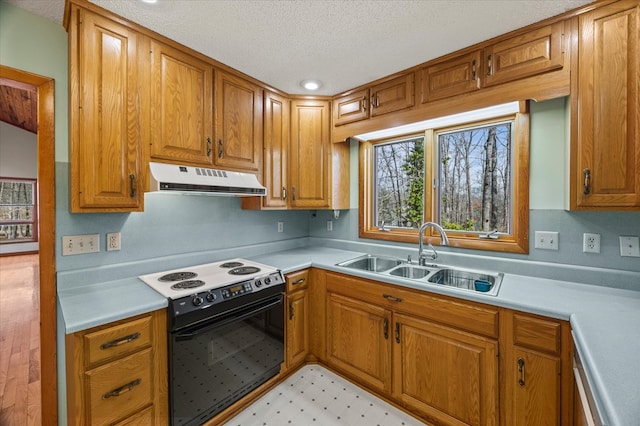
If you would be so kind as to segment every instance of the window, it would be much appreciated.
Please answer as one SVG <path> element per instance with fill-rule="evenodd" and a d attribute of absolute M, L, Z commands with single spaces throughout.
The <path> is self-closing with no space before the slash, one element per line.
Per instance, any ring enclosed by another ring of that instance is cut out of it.
<path fill-rule="evenodd" d="M 528 114 L 516 113 L 510 115 L 426 129 L 422 132 L 399 137 L 369 141 L 361 144 L 360 161 L 361 167 L 360 180 L 363 193 L 360 199 L 360 237 L 417 243 L 417 230 L 423 222 L 432 221 L 441 224 L 446 231 L 452 246 L 488 250 L 521 253 L 528 253 L 528 176 L 529 136 Z M 439 243 L 439 234 L 433 232 L 427 236 Z"/>
<path fill-rule="evenodd" d="M 32 179 L 24 179 L 0 178 L 0 244 L 24 242 L 34 242 L 38 240 L 37 235 L 37 225 L 36 180 Z"/>

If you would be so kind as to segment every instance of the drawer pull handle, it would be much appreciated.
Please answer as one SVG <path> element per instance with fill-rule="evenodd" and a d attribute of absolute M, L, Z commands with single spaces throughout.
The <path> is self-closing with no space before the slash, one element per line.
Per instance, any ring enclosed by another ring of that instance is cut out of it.
<path fill-rule="evenodd" d="M 490 76 L 493 74 L 492 65 L 492 56 L 490 53 L 487 58 L 487 75 Z"/>
<path fill-rule="evenodd" d="M 134 174 L 130 174 L 129 176 L 130 184 L 130 197 L 133 198 L 136 196 L 136 179 Z"/>
<path fill-rule="evenodd" d="M 400 324 L 401 323 L 397 322 L 395 324 L 395 337 L 396 343 L 400 343 Z"/>
<path fill-rule="evenodd" d="M 392 295 L 387 294 L 383 294 L 383 297 L 388 300 L 394 302 L 401 302 L 404 300 L 401 298 L 399 298 Z"/>
<path fill-rule="evenodd" d="M 292 320 L 294 317 L 294 306 L 292 301 L 290 301 L 289 304 L 289 320 Z"/>
<path fill-rule="evenodd" d="M 210 157 L 212 153 L 212 142 L 210 137 L 207 137 L 207 157 Z"/>
<path fill-rule="evenodd" d="M 297 285 L 305 282 L 306 280 L 306 278 L 302 278 L 298 279 L 292 282 L 292 285 Z"/>
<path fill-rule="evenodd" d="M 389 328 L 389 322 L 387 318 L 384 318 L 383 326 L 384 336 L 385 340 L 388 340 Z"/>
<path fill-rule="evenodd" d="M 286 187 L 283 187 L 282 190 L 282 200 L 286 200 L 287 196 L 286 195 Z"/>
<path fill-rule="evenodd" d="M 116 347 L 123 344 L 132 342 L 140 337 L 140 333 L 136 331 L 136 333 L 129 335 L 123 337 L 118 339 L 107 342 L 101 345 L 100 348 L 104 350 L 114 347 Z"/>
<path fill-rule="evenodd" d="M 523 358 L 518 358 L 518 369 L 519 377 L 520 377 L 518 381 L 519 386 L 524 387 L 525 385 L 525 362 Z"/>
<path fill-rule="evenodd" d="M 363 113 L 366 112 L 367 108 L 367 96 L 363 96 L 362 101 L 362 108 L 361 110 Z"/>
<path fill-rule="evenodd" d="M 141 383 L 141 379 L 140 378 L 133 380 L 133 381 L 113 390 L 103 394 L 102 399 L 108 399 L 112 397 L 117 397 L 124 393 L 131 391 L 134 387 L 139 385 Z"/>
<path fill-rule="evenodd" d="M 475 59 L 472 62 L 472 79 L 473 81 L 477 80 L 477 63 Z"/>
<path fill-rule="evenodd" d="M 221 159 L 223 158 L 224 154 L 224 150 L 223 143 L 222 139 L 219 139 L 218 142 L 218 158 Z"/>

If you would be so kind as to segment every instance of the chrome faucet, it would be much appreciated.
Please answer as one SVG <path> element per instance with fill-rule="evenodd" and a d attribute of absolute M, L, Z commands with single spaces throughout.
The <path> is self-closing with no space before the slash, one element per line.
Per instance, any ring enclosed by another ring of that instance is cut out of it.
<path fill-rule="evenodd" d="M 446 246 L 449 244 L 449 241 L 445 231 L 440 225 L 434 222 L 426 222 L 420 227 L 419 232 L 419 236 L 418 261 L 419 265 L 426 266 L 426 255 L 423 253 L 424 249 L 423 239 L 425 230 L 430 227 L 434 228 L 436 230 L 440 233 L 441 239 L 441 245 Z M 436 260 L 438 255 L 434 247 L 429 243 L 428 246 L 434 252 L 430 255 L 431 260 Z"/>

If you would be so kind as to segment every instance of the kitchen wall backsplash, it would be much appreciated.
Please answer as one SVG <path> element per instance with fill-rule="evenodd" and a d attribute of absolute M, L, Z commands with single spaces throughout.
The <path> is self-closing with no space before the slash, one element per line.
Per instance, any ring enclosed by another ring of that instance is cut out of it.
<path fill-rule="evenodd" d="M 145 212 L 117 213 L 73 214 L 69 212 L 69 163 L 57 162 L 56 167 L 56 209 L 57 271 L 63 271 L 139 261 L 185 254 L 232 248 L 299 238 L 308 236 L 309 211 L 260 211 L 242 210 L 239 197 L 197 196 L 153 193 L 145 195 Z M 62 235 L 100 234 L 101 252 L 95 253 L 61 257 Z M 121 232 L 121 251 L 106 251 L 106 233 Z M 278 221 L 285 223 L 283 233 L 276 232 Z"/>

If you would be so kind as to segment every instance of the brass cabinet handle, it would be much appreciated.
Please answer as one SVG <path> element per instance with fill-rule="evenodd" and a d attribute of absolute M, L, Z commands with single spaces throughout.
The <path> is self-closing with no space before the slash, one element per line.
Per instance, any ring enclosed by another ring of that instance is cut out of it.
<path fill-rule="evenodd" d="M 296 188 L 294 187 L 292 187 L 292 200 L 295 201 L 296 201 Z"/>
<path fill-rule="evenodd" d="M 305 282 L 306 278 L 301 278 L 299 279 L 298 279 L 292 282 L 292 285 L 297 285 Z"/>
<path fill-rule="evenodd" d="M 219 139 L 218 144 L 218 158 L 223 158 L 223 153 L 224 155 L 223 148 L 223 143 L 222 139 Z"/>
<path fill-rule="evenodd" d="M 136 196 L 136 179 L 134 174 L 130 174 L 129 176 L 130 184 L 130 197 L 133 198 Z"/>
<path fill-rule="evenodd" d="M 138 332 L 131 334 L 118 339 L 107 342 L 101 345 L 100 347 L 103 351 L 110 348 L 119 346 L 126 343 L 129 343 L 137 339 L 141 336 L 139 332 Z"/>
<path fill-rule="evenodd" d="M 291 300 L 289 303 L 289 320 L 292 320 L 294 317 L 294 308 L 293 303 Z"/>
<path fill-rule="evenodd" d="M 475 59 L 472 62 L 472 80 L 477 80 L 477 67 L 476 69 L 477 63 Z"/>
<path fill-rule="evenodd" d="M 520 357 L 517 362 L 518 366 L 519 379 L 518 382 L 519 386 L 524 387 L 525 385 L 525 363 L 524 358 Z"/>
<path fill-rule="evenodd" d="M 404 300 L 401 298 L 399 298 L 392 295 L 387 294 L 383 294 L 383 297 L 388 300 L 394 302 L 401 302 Z"/>
<path fill-rule="evenodd" d="M 384 320 L 383 325 L 384 336 L 385 340 L 388 340 L 389 324 L 389 322 L 387 318 L 385 316 Z"/>
<path fill-rule="evenodd" d="M 487 75 L 490 76 L 492 75 L 492 56 L 490 53 L 487 58 Z"/>
<path fill-rule="evenodd" d="M 400 343 L 400 324 L 401 323 L 397 322 L 395 324 L 395 337 L 396 343 Z"/>
<path fill-rule="evenodd" d="M 124 385 L 120 387 L 106 393 L 102 395 L 102 399 L 108 399 L 112 397 L 117 397 L 124 393 L 131 391 L 134 387 L 139 385 L 141 383 L 141 379 L 137 378 L 131 382 Z"/>
<path fill-rule="evenodd" d="M 286 187 L 282 187 L 282 200 L 286 200 Z"/>
<path fill-rule="evenodd" d="M 362 112 L 366 112 L 367 108 L 367 97 L 365 96 L 363 96 L 362 101 Z"/>
<path fill-rule="evenodd" d="M 590 193 L 590 183 L 591 173 L 589 168 L 585 168 L 583 171 L 584 180 L 583 187 L 583 194 L 585 195 L 589 195 Z"/>
<path fill-rule="evenodd" d="M 210 157 L 212 152 L 212 142 L 210 137 L 207 137 L 207 156 Z"/>

